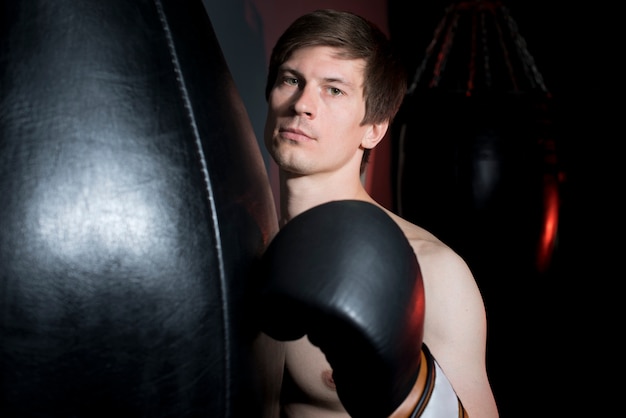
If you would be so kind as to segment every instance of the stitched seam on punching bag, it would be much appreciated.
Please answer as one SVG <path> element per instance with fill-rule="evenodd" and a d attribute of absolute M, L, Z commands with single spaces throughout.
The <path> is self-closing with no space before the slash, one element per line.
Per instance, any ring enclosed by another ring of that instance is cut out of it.
<path fill-rule="evenodd" d="M 201 163 L 210 207 L 213 215 L 212 218 L 215 234 L 216 249 L 218 253 L 218 261 L 220 276 L 220 286 L 223 307 L 226 300 L 224 280 L 225 276 L 225 270 L 223 262 L 222 245 L 221 247 L 219 224 L 217 220 L 217 212 L 210 184 L 208 170 L 202 149 L 200 136 L 186 85 L 182 73 L 171 31 L 164 11 L 162 1 L 156 0 L 155 3 L 166 37 L 179 88 L 187 113 L 190 125 L 192 129 Z M 231 360 L 230 356 L 231 350 L 230 336 L 228 330 L 227 324 L 229 323 L 228 310 L 224 308 L 223 313 L 223 326 L 225 341 L 225 356 L 226 372 L 224 377 L 225 383 L 226 399 L 230 400 L 231 396 L 230 389 Z M 225 416 L 230 417 L 230 402 L 226 402 L 225 409 Z"/>

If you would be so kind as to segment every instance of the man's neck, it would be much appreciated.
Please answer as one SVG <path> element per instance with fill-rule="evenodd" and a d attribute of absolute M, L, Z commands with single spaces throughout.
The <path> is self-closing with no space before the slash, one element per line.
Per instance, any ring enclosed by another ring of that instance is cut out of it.
<path fill-rule="evenodd" d="M 280 209 L 281 215 L 280 226 L 282 226 L 291 219 L 303 212 L 314 207 L 327 202 L 341 200 L 360 200 L 374 202 L 365 189 L 359 178 L 352 180 L 337 181 L 337 179 L 316 176 L 290 177 L 281 172 L 280 179 Z"/>

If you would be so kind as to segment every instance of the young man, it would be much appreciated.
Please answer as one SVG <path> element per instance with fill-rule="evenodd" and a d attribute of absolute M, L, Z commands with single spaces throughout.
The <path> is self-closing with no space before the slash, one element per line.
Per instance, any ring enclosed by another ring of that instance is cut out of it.
<path fill-rule="evenodd" d="M 272 52 L 266 89 L 268 111 L 264 136 L 266 147 L 280 169 L 281 226 L 310 209 L 332 201 L 353 200 L 368 202 L 384 210 L 403 231 L 417 257 L 422 275 L 426 303 L 423 340 L 440 366 L 470 418 L 490 418 L 499 416 L 486 371 L 486 316 L 482 297 L 470 270 L 460 257 L 429 232 L 395 215 L 374 201 L 364 188 L 361 177 L 369 152 L 382 140 L 402 102 L 406 89 L 406 76 L 385 35 L 369 22 L 354 14 L 330 10 L 320 10 L 298 18 L 280 38 Z M 281 412 L 286 417 L 348 417 L 335 391 L 331 368 L 324 353 L 306 337 L 286 342 L 286 359 Z M 403 416 L 403 404 L 392 416 Z"/>

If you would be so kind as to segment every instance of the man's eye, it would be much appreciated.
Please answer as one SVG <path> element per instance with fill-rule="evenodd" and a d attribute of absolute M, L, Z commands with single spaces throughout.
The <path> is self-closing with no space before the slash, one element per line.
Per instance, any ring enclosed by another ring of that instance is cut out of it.
<path fill-rule="evenodd" d="M 338 89 L 339 88 L 330 87 L 328 90 L 331 95 L 334 96 L 338 96 L 343 94 L 342 90 Z"/>
<path fill-rule="evenodd" d="M 285 78 L 284 81 L 286 84 L 294 86 L 298 85 L 299 83 L 297 78 Z"/>

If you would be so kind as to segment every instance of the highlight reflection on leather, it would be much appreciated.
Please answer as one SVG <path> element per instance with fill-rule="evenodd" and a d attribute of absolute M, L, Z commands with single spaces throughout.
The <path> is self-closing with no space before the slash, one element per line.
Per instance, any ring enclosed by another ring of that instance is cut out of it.
<path fill-rule="evenodd" d="M 24 0 L 0 4 L 0 196 L 0 417 L 33 417 L 104 416 L 197 417 L 260 416 L 258 388 L 252 385 L 251 347 L 257 335 L 247 311 L 252 264 L 277 229 L 272 197 L 257 142 L 201 1 L 83 0 Z"/>

